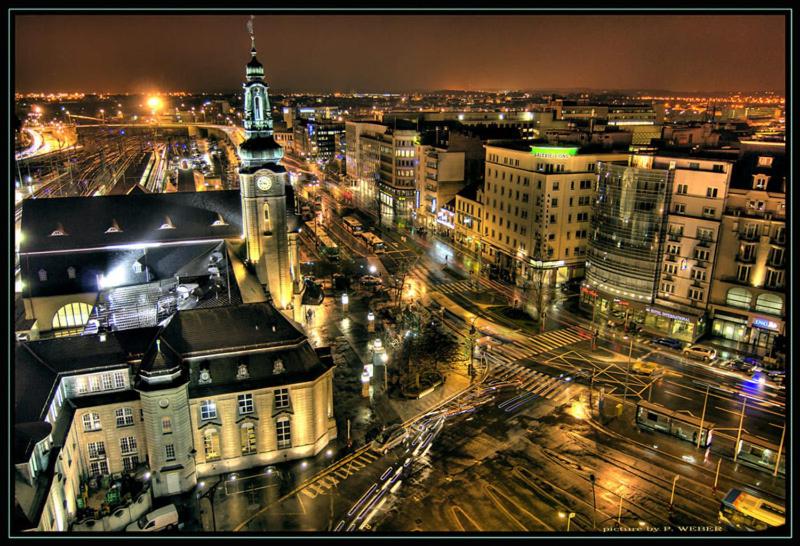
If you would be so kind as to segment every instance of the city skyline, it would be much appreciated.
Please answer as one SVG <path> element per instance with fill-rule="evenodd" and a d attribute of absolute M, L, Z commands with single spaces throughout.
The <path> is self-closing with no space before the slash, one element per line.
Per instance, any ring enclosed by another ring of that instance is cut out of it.
<path fill-rule="evenodd" d="M 402 92 L 450 89 L 471 91 L 587 89 L 688 91 L 695 92 L 785 92 L 785 17 L 766 15 L 471 15 L 282 15 L 262 14 L 255 17 L 257 44 L 269 84 L 280 90 L 318 92 Z M 14 91 L 23 93 L 67 91 L 112 93 L 159 92 L 177 90 L 221 92 L 238 90 L 240 53 L 249 43 L 244 15 L 18 15 L 15 19 Z M 200 36 L 218 36 L 224 41 L 196 39 Z M 359 28 L 359 32 L 341 33 L 342 28 Z M 741 71 L 729 70 L 733 64 L 749 68 Z M 501 35 L 491 34 L 491 28 L 503 28 Z M 364 48 L 364 43 L 376 43 L 380 47 Z"/>

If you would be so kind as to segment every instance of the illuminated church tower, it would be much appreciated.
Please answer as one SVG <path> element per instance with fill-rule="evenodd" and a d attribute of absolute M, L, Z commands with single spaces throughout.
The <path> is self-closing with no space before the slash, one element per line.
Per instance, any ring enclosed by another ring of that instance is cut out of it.
<path fill-rule="evenodd" d="M 240 160 L 239 174 L 244 230 L 247 246 L 247 258 L 255 267 L 259 281 L 268 288 L 274 307 L 283 310 L 291 305 L 293 288 L 290 267 L 285 188 L 289 181 L 289 176 L 285 168 L 279 164 L 283 156 L 283 150 L 273 138 L 273 125 L 267 85 L 264 81 L 264 68 L 257 59 L 251 19 L 249 26 L 252 44 L 250 61 L 246 66 L 246 81 L 243 85 L 244 91 L 244 119 L 245 139 L 237 149 Z"/>

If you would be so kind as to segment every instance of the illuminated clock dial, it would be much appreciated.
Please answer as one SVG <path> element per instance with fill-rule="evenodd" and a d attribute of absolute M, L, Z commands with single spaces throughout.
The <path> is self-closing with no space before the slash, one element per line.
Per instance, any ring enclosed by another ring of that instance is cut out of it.
<path fill-rule="evenodd" d="M 259 190 L 264 191 L 269 191 L 272 186 L 272 181 L 271 177 L 265 176 L 261 176 L 256 179 L 256 185 Z"/>

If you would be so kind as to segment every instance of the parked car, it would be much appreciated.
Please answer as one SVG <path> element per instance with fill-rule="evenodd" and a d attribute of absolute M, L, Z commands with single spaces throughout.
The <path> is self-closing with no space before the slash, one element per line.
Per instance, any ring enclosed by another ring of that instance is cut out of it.
<path fill-rule="evenodd" d="M 370 275 L 363 275 L 360 280 L 361 284 L 367 286 L 374 286 L 382 284 L 382 280 L 378 277 Z"/>
<path fill-rule="evenodd" d="M 715 359 L 717 355 L 716 349 L 701 345 L 693 345 L 683 350 L 683 356 L 707 362 Z"/>
<path fill-rule="evenodd" d="M 656 374 L 660 371 L 660 367 L 654 363 L 640 360 L 637 359 L 632 365 L 631 369 L 634 373 L 651 376 Z"/>
<path fill-rule="evenodd" d="M 178 514 L 175 504 L 170 504 L 150 512 L 142 516 L 136 521 L 131 523 L 126 527 L 126 531 L 133 532 L 154 532 L 169 529 L 173 529 L 177 527 L 179 522 Z"/>
<path fill-rule="evenodd" d="M 660 338 L 657 338 L 652 341 L 653 344 L 665 346 L 677 350 L 682 350 L 684 344 L 680 341 L 675 339 L 664 337 Z"/>

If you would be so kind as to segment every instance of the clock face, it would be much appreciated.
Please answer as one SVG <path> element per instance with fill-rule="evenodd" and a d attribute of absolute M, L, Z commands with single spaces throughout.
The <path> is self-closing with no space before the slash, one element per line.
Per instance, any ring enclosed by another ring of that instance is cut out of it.
<path fill-rule="evenodd" d="M 266 191 L 270 190 L 272 186 L 272 181 L 271 177 L 265 176 L 261 176 L 256 179 L 256 185 L 259 190 Z"/>

